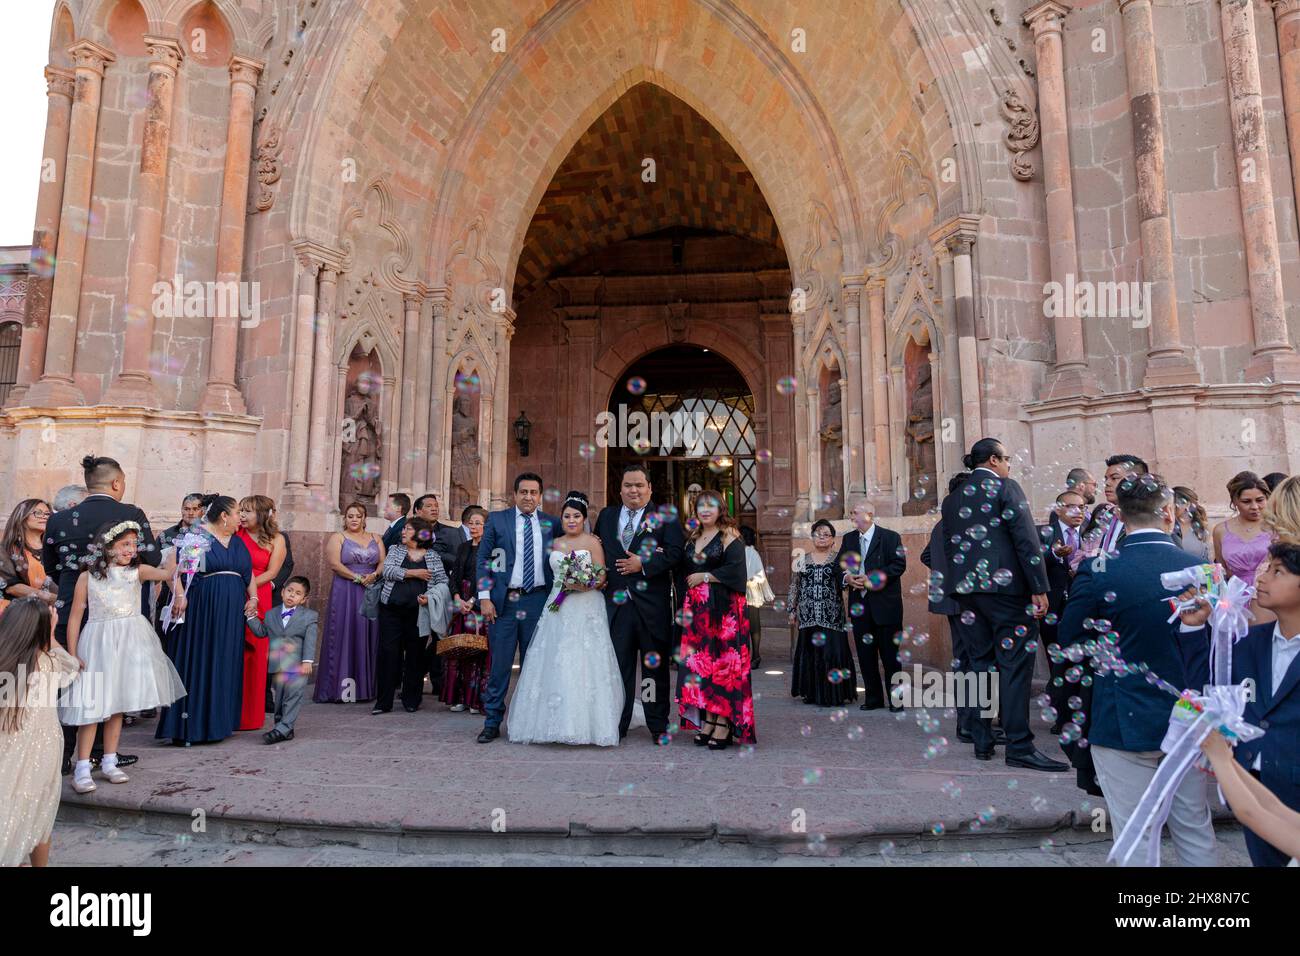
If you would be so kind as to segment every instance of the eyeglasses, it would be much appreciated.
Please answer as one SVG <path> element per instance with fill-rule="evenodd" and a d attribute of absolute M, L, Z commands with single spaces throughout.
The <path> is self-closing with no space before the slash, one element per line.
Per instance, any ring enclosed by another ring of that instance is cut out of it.
<path fill-rule="evenodd" d="M 34 511 L 30 513 L 30 517 L 37 518 L 49 518 L 53 513 L 49 511 Z"/>

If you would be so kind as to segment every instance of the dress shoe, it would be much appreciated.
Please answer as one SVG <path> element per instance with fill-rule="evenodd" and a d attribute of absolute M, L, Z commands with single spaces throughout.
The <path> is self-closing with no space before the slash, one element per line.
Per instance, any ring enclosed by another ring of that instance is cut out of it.
<path fill-rule="evenodd" d="M 1037 750 L 1034 750 L 1027 754 L 1021 755 L 1007 755 L 1005 764 L 1009 767 L 1048 772 L 1066 772 L 1070 766 L 1064 762 L 1051 759 Z"/>
<path fill-rule="evenodd" d="M 992 750 L 985 752 L 975 751 L 974 755 L 977 760 L 984 761 L 991 761 L 994 755 Z"/>
<path fill-rule="evenodd" d="M 501 735 L 498 727 L 484 727 L 477 738 L 477 743 L 488 743 L 496 739 Z"/>
<path fill-rule="evenodd" d="M 889 704 L 889 711 L 892 713 L 900 713 L 905 709 L 899 705 Z"/>
<path fill-rule="evenodd" d="M 294 731 L 290 730 L 286 735 L 277 729 L 273 729 L 261 735 L 266 744 L 276 744 L 294 739 Z"/>
<path fill-rule="evenodd" d="M 118 767 L 123 767 L 130 766 L 138 762 L 138 755 L 119 753 L 117 763 Z"/>
<path fill-rule="evenodd" d="M 973 737 L 970 733 L 960 729 L 958 729 L 955 734 L 957 740 L 962 743 L 967 744 L 973 744 Z"/>
<path fill-rule="evenodd" d="M 858 708 L 863 711 L 870 711 L 884 708 L 884 704 L 874 703 L 864 703 Z"/>
<path fill-rule="evenodd" d="M 650 731 L 651 738 L 657 746 L 667 746 L 670 742 L 666 731 Z"/>
<path fill-rule="evenodd" d="M 391 712 L 391 706 L 384 708 L 386 707 L 375 706 L 371 712 L 371 716 L 377 715 L 386 714 Z"/>
<path fill-rule="evenodd" d="M 419 709 L 418 706 L 403 705 L 406 712 L 409 713 L 414 713 Z"/>

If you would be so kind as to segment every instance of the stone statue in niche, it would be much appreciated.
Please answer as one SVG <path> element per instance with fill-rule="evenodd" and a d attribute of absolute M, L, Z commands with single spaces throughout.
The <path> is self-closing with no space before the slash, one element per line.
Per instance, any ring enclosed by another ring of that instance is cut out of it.
<path fill-rule="evenodd" d="M 933 384 L 929 361 L 922 360 L 915 364 L 915 381 L 910 399 L 906 433 L 906 444 L 910 493 L 902 509 L 904 515 L 924 514 L 936 505 L 936 490 L 937 474 L 935 438 Z"/>
<path fill-rule="evenodd" d="M 342 456 L 340 482 L 340 510 L 355 500 L 364 504 L 369 514 L 376 514 L 382 462 L 382 445 L 376 392 L 364 389 L 360 382 L 354 382 L 349 388 L 345 401 L 345 418 L 342 424 Z"/>
<path fill-rule="evenodd" d="M 447 517 L 457 519 L 466 506 L 478 503 L 479 456 L 476 409 L 472 408 L 471 396 L 458 391 L 453 402 L 452 412 L 451 483 L 450 504 L 451 510 Z"/>
<path fill-rule="evenodd" d="M 826 389 L 826 401 L 821 411 L 819 436 L 821 443 L 821 496 L 816 505 L 816 517 L 842 517 L 844 508 L 843 467 L 843 426 L 840 384 L 838 380 L 831 380 Z"/>

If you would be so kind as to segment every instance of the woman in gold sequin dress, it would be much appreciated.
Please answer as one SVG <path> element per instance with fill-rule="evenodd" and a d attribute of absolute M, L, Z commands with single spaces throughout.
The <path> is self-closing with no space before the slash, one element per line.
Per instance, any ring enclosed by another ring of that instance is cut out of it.
<path fill-rule="evenodd" d="M 47 865 L 49 845 L 62 787 L 61 770 L 63 738 L 57 711 L 58 692 L 76 677 L 80 664 L 52 639 L 52 614 L 46 601 L 30 596 L 14 600 L 0 617 L 0 673 L 29 675 L 25 698 L 13 692 L 0 698 L 0 866 Z"/>

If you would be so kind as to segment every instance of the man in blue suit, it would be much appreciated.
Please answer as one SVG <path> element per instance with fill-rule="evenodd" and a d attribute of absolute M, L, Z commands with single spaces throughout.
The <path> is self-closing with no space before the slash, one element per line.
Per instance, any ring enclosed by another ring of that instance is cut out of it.
<path fill-rule="evenodd" d="M 1160 575 L 1196 564 L 1197 560 L 1174 544 L 1168 533 L 1173 524 L 1172 492 L 1158 475 L 1132 475 L 1117 485 L 1116 500 L 1127 532 L 1116 553 L 1083 560 L 1072 583 L 1059 633 L 1063 648 L 1091 640 L 1099 642 L 1087 739 L 1100 784 L 1109 808 L 1112 838 L 1124 829 L 1164 755 L 1160 749 L 1176 698 L 1147 679 L 1148 671 L 1178 689 L 1201 689 L 1208 679 L 1208 632 L 1203 625 L 1185 629 L 1176 621 L 1168 623 L 1170 592 L 1162 586 Z M 1168 824 L 1181 866 L 1214 866 L 1215 842 L 1204 776 L 1195 773 L 1188 775 L 1175 794 Z M 1127 665 L 1121 672 L 1115 654 Z M 1112 644 L 1104 635 L 1118 633 Z M 1146 859 L 1140 851 L 1133 859 Z"/>
<path fill-rule="evenodd" d="M 521 666 L 553 580 L 548 556 L 559 519 L 541 512 L 542 479 L 534 473 L 521 473 L 514 481 L 515 507 L 490 513 L 478 548 L 477 571 L 481 612 L 489 625 L 490 674 L 484 698 L 485 724 L 477 739 L 482 744 L 498 738 L 517 647 Z"/>
<path fill-rule="evenodd" d="M 1255 625 L 1235 646 L 1233 654 L 1233 682 L 1253 681 L 1254 693 L 1246 707 L 1244 719 L 1266 731 L 1263 737 L 1237 745 L 1236 759 L 1286 806 L 1300 812 L 1300 544 L 1278 542 L 1269 549 L 1270 561 L 1256 579 L 1258 604 L 1276 615 L 1277 622 Z M 1286 866 L 1290 858 L 1246 828 L 1245 835 L 1249 855 L 1255 866 Z"/>

